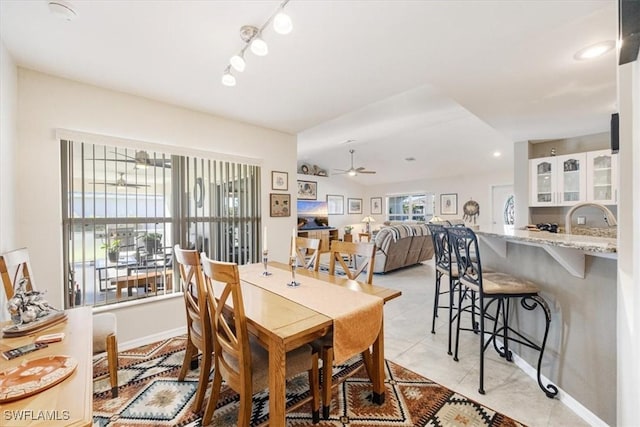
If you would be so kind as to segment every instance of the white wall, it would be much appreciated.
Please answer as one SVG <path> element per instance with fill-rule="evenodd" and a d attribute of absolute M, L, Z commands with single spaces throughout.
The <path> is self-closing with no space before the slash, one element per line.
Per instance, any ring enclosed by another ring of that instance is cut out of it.
<path fill-rule="evenodd" d="M 271 170 L 285 171 L 289 172 L 289 188 L 295 185 L 297 147 L 295 136 L 165 104 L 56 77 L 18 67 L 18 144 L 16 148 L 16 179 L 12 186 L 16 194 L 15 204 L 6 208 L 14 210 L 15 246 L 27 246 L 30 252 L 32 268 L 38 288 L 47 290 L 47 300 L 58 306 L 63 306 L 60 175 L 60 161 L 59 144 L 55 137 L 55 129 L 61 128 L 160 144 L 261 159 L 263 188 L 262 201 L 262 218 L 269 231 L 270 258 L 282 261 L 287 260 L 289 231 L 295 226 L 295 210 L 290 218 L 270 218 L 268 198 Z M 179 327 L 185 323 L 183 299 L 176 299 L 114 310 L 121 326 L 119 332 L 121 342 Z M 3 157 L 0 161 L 3 170 L 7 164 Z"/>
<path fill-rule="evenodd" d="M 617 366 L 618 394 L 617 425 L 622 426 L 637 425 L 640 418 L 640 363 L 640 287 L 640 218 L 638 214 L 640 210 L 640 64 L 638 60 L 618 68 L 618 101 L 620 116 L 620 150 L 619 154 L 620 186 L 620 198 L 618 212 L 618 255 L 617 331 Z"/>
<path fill-rule="evenodd" d="M 13 225 L 15 221 L 14 210 L 10 207 L 15 205 L 16 192 L 15 187 L 15 172 L 14 159 L 17 142 L 17 69 L 13 60 L 0 39 L 0 177 L 0 253 L 4 252 L 15 247 L 15 231 Z M 8 314 L 4 292 L 0 292 L 0 321 L 8 320 Z"/>
<path fill-rule="evenodd" d="M 513 171 L 509 170 L 495 171 L 490 173 L 470 176 L 463 173 L 458 176 L 428 180 L 421 180 L 387 184 L 367 187 L 365 197 L 367 209 L 370 197 L 383 197 L 383 215 L 375 216 L 376 220 L 384 221 L 386 209 L 385 195 L 401 194 L 425 192 L 435 194 L 435 214 L 443 219 L 461 219 L 464 214 L 462 208 L 465 203 L 472 198 L 480 205 L 480 213 L 476 220 L 476 224 L 485 229 L 491 226 L 491 186 L 513 184 Z M 457 215 L 441 215 L 440 195 L 444 193 L 456 193 L 458 201 Z"/>

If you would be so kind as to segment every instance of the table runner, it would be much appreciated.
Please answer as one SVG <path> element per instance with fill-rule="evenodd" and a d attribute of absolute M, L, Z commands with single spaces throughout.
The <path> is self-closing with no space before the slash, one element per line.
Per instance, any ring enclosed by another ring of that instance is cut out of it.
<path fill-rule="evenodd" d="M 240 279 L 245 282 L 250 283 L 314 310 L 333 319 L 334 363 L 338 364 L 363 351 L 373 344 L 381 328 L 383 311 L 383 299 L 377 296 L 351 290 L 310 277 L 297 275 L 296 280 L 301 283 L 299 287 L 290 287 L 285 284 L 291 281 L 291 271 L 270 266 L 269 271 L 273 274 L 269 276 L 262 276 L 263 264 L 248 264 L 239 267 Z"/>

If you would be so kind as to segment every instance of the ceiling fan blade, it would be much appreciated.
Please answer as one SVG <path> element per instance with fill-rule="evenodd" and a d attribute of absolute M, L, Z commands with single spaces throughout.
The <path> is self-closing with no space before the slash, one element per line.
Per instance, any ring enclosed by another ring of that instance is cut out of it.
<path fill-rule="evenodd" d="M 358 173 L 363 174 L 376 174 L 376 171 L 359 170 Z"/>
<path fill-rule="evenodd" d="M 128 155 L 123 153 L 112 151 L 110 152 L 118 156 L 122 156 L 132 160 L 135 161 L 137 160 L 136 157 Z"/>
<path fill-rule="evenodd" d="M 158 167 L 171 168 L 171 158 L 152 158 L 144 151 L 140 151 L 136 152 L 136 157 L 132 156 L 119 152 L 111 151 L 110 153 L 115 155 L 125 157 L 123 158 L 116 158 L 112 159 L 108 158 L 90 158 L 86 160 L 102 161 L 121 162 L 133 163 L 137 165 L 144 166 Z"/>
<path fill-rule="evenodd" d="M 88 158 L 85 160 L 104 161 L 123 162 L 136 163 L 136 161 L 135 160 L 121 159 L 117 159 L 99 158 Z"/>
<path fill-rule="evenodd" d="M 124 186 L 127 187 L 141 188 L 146 187 L 150 187 L 150 185 L 137 184 L 133 184 L 125 183 Z M 122 184 L 112 183 L 107 183 L 107 185 L 114 186 L 118 187 L 119 185 L 121 188 Z"/>
<path fill-rule="evenodd" d="M 125 183 L 125 184 L 114 182 L 89 182 L 89 184 L 102 185 L 120 187 L 124 186 L 127 187 L 138 187 L 136 188 L 145 187 L 150 187 L 150 185 L 137 184 L 133 184 Z"/>

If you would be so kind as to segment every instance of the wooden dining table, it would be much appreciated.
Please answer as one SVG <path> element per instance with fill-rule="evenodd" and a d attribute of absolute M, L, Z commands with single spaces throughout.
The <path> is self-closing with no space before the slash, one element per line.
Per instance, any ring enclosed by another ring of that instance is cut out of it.
<path fill-rule="evenodd" d="M 22 362 L 49 356 L 65 355 L 73 357 L 78 363 L 74 372 L 67 378 L 52 387 L 31 396 L 8 402 L 0 403 L 0 426 L 89 426 L 93 425 L 92 412 L 93 383 L 92 344 L 92 307 L 81 307 L 66 311 L 67 319 L 62 322 L 24 336 L 15 338 L 0 338 L 0 351 L 4 351 L 34 342 L 37 337 L 41 335 L 63 332 L 65 336 L 61 342 L 48 343 L 48 347 L 40 349 L 11 360 L 6 360 L 0 356 L 0 372 L 19 366 Z M 0 325 L 5 326 L 11 323 L 7 322 Z"/>
<path fill-rule="evenodd" d="M 285 392 L 286 352 L 312 341 L 329 333 L 333 328 L 333 319 L 308 307 L 303 303 L 293 301 L 254 283 L 257 277 L 254 266 L 240 266 L 239 271 L 249 332 L 257 338 L 269 352 L 269 424 L 275 426 L 285 426 L 285 409 L 286 403 Z M 345 289 L 379 297 L 384 303 L 400 296 L 401 292 L 397 290 L 366 284 L 339 276 L 297 268 L 295 274 L 304 287 L 305 276 L 327 283 L 326 293 L 330 294 Z M 384 344 L 384 328 L 382 323 L 378 334 L 371 347 L 370 357 L 365 362 L 372 380 L 373 402 L 381 404 L 385 401 Z M 269 261 L 269 269 L 290 270 L 290 265 Z"/>

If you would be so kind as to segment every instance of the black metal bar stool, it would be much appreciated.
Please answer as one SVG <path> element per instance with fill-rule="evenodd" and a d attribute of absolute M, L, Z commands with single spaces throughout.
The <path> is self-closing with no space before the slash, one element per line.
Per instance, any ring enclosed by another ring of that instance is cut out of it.
<path fill-rule="evenodd" d="M 434 301 L 431 333 L 435 334 L 435 323 L 439 309 L 444 308 L 448 310 L 449 317 L 448 328 L 448 354 L 452 356 L 452 333 L 451 329 L 454 318 L 454 290 L 458 282 L 457 266 L 452 267 L 450 247 L 448 241 L 448 234 L 443 224 L 430 223 L 426 225 L 429 228 L 433 243 L 434 250 L 435 280 L 435 284 Z M 441 283 L 443 275 L 449 279 L 449 285 L 447 289 L 441 290 Z M 440 295 L 448 295 L 448 305 L 440 305 Z"/>
<path fill-rule="evenodd" d="M 539 289 L 534 283 L 502 273 L 486 272 L 483 276 L 477 237 L 471 229 L 459 227 L 446 227 L 450 244 L 458 265 L 459 279 L 459 290 L 455 353 L 454 360 L 458 360 L 460 322 L 461 314 L 470 307 L 462 305 L 468 292 L 476 292 L 479 313 L 480 353 L 480 368 L 479 393 L 484 395 L 484 354 L 491 342 L 500 356 L 512 362 L 512 354 L 509 348 L 509 342 L 516 342 L 539 352 L 537 367 L 537 382 L 547 397 L 552 398 L 558 394 L 558 388 L 554 384 L 543 385 L 540 370 L 550 326 L 551 316 L 548 304 L 539 294 Z M 509 326 L 510 302 L 518 299 L 522 308 L 531 311 L 540 306 L 545 316 L 545 331 L 541 344 L 536 343 L 516 330 Z M 494 321 L 493 331 L 485 331 L 485 320 Z M 493 315 L 488 311 L 495 302 L 495 311 Z M 502 338 L 502 347 L 498 346 L 497 337 Z M 470 305 L 475 305 L 473 299 Z M 489 339 L 484 339 L 487 333 Z"/>

